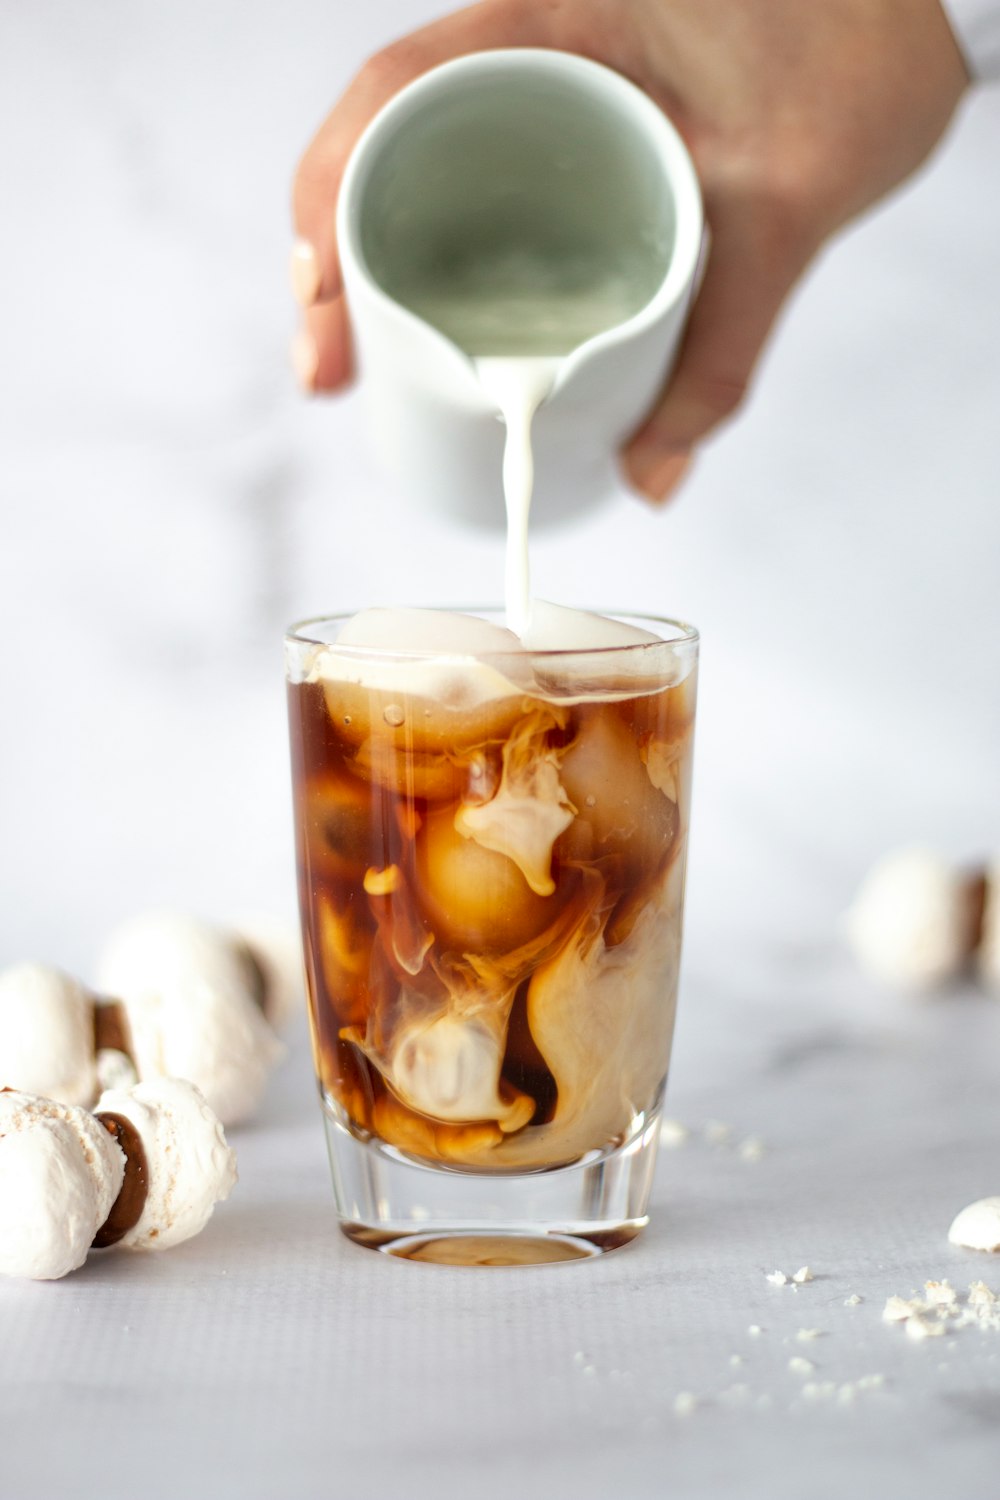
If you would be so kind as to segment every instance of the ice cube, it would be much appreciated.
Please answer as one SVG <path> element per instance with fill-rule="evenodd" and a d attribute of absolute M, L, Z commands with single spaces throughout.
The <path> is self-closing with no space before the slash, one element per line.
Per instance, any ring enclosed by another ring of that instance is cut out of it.
<path fill-rule="evenodd" d="M 360 612 L 345 624 L 333 645 L 317 649 L 306 680 L 350 685 L 390 696 L 378 705 L 378 715 L 393 705 L 394 695 L 405 694 L 461 711 L 521 692 L 531 683 L 530 664 L 516 636 L 504 628 L 474 616 L 442 611 L 411 609 L 373 609 Z"/>
<path fill-rule="evenodd" d="M 366 867 L 378 857 L 381 843 L 377 823 L 379 809 L 363 782 L 342 774 L 326 773 L 312 777 L 307 783 L 301 803 L 306 810 L 305 837 L 311 869 L 322 876 L 337 879 L 360 879 Z"/>
<path fill-rule="evenodd" d="M 515 635 L 504 627 L 470 614 L 417 608 L 370 608 L 356 614 L 340 629 L 336 644 L 382 651 L 412 652 L 448 656 L 461 655 L 475 657 L 521 651 L 520 643 Z"/>
<path fill-rule="evenodd" d="M 505 1132 L 520 1129 L 534 1113 L 534 1101 L 522 1094 L 502 1099 L 498 1089 L 504 1037 L 479 1018 L 445 1013 L 427 1025 L 411 1030 L 399 1037 L 388 1071 L 391 1083 L 404 1102 L 431 1118 L 451 1122 L 496 1121 Z"/>
<path fill-rule="evenodd" d="M 531 889 L 517 865 L 504 854 L 488 849 L 457 831 L 451 809 L 430 813 L 417 835 L 416 844 L 419 901 L 443 951 L 495 955 L 519 948 L 540 934 L 558 916 L 559 900 L 551 896 L 541 897 Z"/>
<path fill-rule="evenodd" d="M 573 820 L 574 811 L 560 782 L 557 754 L 547 743 L 554 721 L 550 713 L 544 710 L 526 716 L 511 733 L 503 746 L 501 783 L 491 800 L 461 805 L 455 817 L 455 830 L 487 849 L 503 854 L 515 862 L 533 892 L 548 897 L 556 888 L 551 873 L 552 845 Z"/>
<path fill-rule="evenodd" d="M 559 778 L 577 814 L 559 849 L 568 858 L 595 858 L 618 855 L 633 875 L 655 869 L 668 853 L 678 825 L 677 806 L 652 783 L 633 737 L 616 713 L 605 706 L 581 713 L 579 733 L 562 758 Z"/>
<path fill-rule="evenodd" d="M 661 641 L 662 637 L 640 628 L 590 612 L 559 605 L 543 600 L 535 600 L 532 605 L 530 623 L 521 636 L 521 645 L 530 652 L 553 651 L 588 651 L 594 649 L 608 649 Z"/>

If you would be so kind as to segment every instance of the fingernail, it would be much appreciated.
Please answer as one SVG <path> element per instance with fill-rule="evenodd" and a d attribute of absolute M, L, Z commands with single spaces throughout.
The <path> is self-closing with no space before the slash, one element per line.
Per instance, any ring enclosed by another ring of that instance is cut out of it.
<path fill-rule="evenodd" d="M 291 253 L 289 271 L 292 294 L 301 307 L 309 307 L 315 303 L 320 289 L 321 275 L 317 254 L 312 244 L 303 238 L 295 240 Z"/>
<path fill-rule="evenodd" d="M 653 443 L 641 445 L 630 451 L 625 463 L 626 472 L 630 481 L 643 497 L 657 504 L 664 502 L 682 480 L 691 464 L 693 456 L 690 449 L 665 449 Z"/>
<path fill-rule="evenodd" d="M 291 364 L 296 378 L 303 390 L 310 392 L 314 390 L 319 360 L 319 352 L 315 339 L 305 330 L 300 330 L 292 339 L 290 349 Z"/>

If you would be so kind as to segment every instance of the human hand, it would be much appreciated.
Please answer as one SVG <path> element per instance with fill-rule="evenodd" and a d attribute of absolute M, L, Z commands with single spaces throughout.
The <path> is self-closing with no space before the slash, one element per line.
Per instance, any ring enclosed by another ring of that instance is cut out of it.
<path fill-rule="evenodd" d="M 938 142 L 969 79 L 939 0 L 828 0 L 820 7 L 793 0 L 481 0 L 396 42 L 369 60 L 328 116 L 301 160 L 294 183 L 293 289 L 304 310 L 305 325 L 292 348 L 297 374 L 308 390 L 335 391 L 351 377 L 350 339 L 335 242 L 335 203 L 346 160 L 361 131 L 387 100 L 412 79 L 456 55 L 511 46 L 551 47 L 578 53 L 614 68 L 644 89 L 677 126 L 689 147 L 702 184 L 712 250 L 674 372 L 656 406 L 622 453 L 626 476 L 647 498 L 662 500 L 681 478 L 695 446 L 741 403 L 768 333 L 793 284 L 829 236 L 911 174 Z"/>

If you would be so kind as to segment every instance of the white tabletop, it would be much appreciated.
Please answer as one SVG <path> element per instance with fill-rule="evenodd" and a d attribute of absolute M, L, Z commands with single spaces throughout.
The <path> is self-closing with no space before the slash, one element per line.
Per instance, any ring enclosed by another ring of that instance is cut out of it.
<path fill-rule="evenodd" d="M 253 1127 L 234 1133 L 241 1183 L 199 1239 L 164 1255 L 105 1253 L 59 1284 L 0 1283 L 0 1409 L 4 1417 L 0 1491 L 5 1500 L 101 1496 L 324 1497 L 374 1491 L 505 1498 L 518 1486 L 532 1494 L 595 1497 L 617 1493 L 839 1500 L 846 1494 L 937 1499 L 951 1489 L 982 1493 L 1000 1455 L 1000 1334 L 967 1327 L 917 1344 L 881 1316 L 886 1298 L 947 1277 L 961 1294 L 981 1277 L 1000 1291 L 1000 1257 L 950 1247 L 945 1239 L 952 1214 L 998 1180 L 995 1122 L 1000 1007 L 967 994 L 934 1004 L 878 1003 L 850 971 L 777 951 L 741 972 L 688 973 L 668 1110 L 692 1129 L 687 1143 L 661 1152 L 649 1229 L 633 1245 L 595 1261 L 530 1269 L 469 1270 L 407 1264 L 347 1243 L 336 1228 L 306 1047 L 301 1036 Z M 814 1280 L 776 1288 L 765 1277 L 806 1265 Z M 733 1131 L 722 1145 L 704 1138 L 715 1122 Z M 759 1160 L 740 1153 L 748 1136 L 763 1143 Z"/>
<path fill-rule="evenodd" d="M 795 293 L 745 410 L 701 456 L 676 506 L 655 514 L 626 496 L 533 546 L 537 591 L 570 604 L 648 609 L 694 619 L 705 632 L 685 965 L 668 1112 L 691 1127 L 689 1142 L 660 1156 L 650 1228 L 634 1245 L 594 1263 L 479 1273 L 396 1262 L 346 1244 L 336 1229 L 303 1025 L 254 1125 L 234 1134 L 242 1181 L 199 1239 L 161 1256 L 102 1255 L 59 1284 L 0 1283 L 0 1498 L 314 1497 L 361 1494 L 738 1497 L 742 1500 L 938 1500 L 950 1491 L 989 1495 L 1000 1458 L 1000 1335 L 968 1328 L 918 1344 L 880 1318 L 885 1299 L 940 1278 L 1000 1286 L 1000 1259 L 948 1247 L 948 1224 L 968 1201 L 999 1192 L 1000 1005 L 969 990 L 914 1004 L 861 978 L 840 944 L 839 918 L 871 858 L 916 839 L 963 860 L 1000 849 L 1000 592 L 1000 334 L 999 90 L 973 98 L 929 168 L 831 247 Z M 165 904 L 219 918 L 292 905 L 293 885 L 279 638 L 287 621 L 331 608 L 500 594 L 502 542 L 408 510 L 381 477 L 360 433 L 358 396 L 307 406 L 287 375 L 287 181 L 304 140 L 367 53 L 444 5 L 306 0 L 84 6 L 48 0 L 4 8 L 0 24 L 0 166 L 5 234 L 0 292 L 0 964 L 37 957 L 89 977 L 106 932 L 141 907 Z M 796 1289 L 765 1278 L 808 1264 L 815 1279 Z M 732 1127 L 730 1144 L 703 1137 L 711 1120 Z M 765 1143 L 759 1161 L 738 1150 L 750 1136 Z"/>

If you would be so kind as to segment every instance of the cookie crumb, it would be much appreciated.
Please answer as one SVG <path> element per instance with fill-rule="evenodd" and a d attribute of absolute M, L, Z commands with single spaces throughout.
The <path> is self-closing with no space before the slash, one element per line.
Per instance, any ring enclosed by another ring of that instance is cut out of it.
<path fill-rule="evenodd" d="M 957 1293 L 947 1280 L 939 1281 L 932 1280 L 925 1282 L 924 1287 L 927 1302 L 931 1306 L 942 1307 L 953 1307 L 957 1305 Z"/>
<path fill-rule="evenodd" d="M 891 1322 L 908 1320 L 913 1314 L 923 1310 L 923 1304 L 918 1301 L 911 1301 L 894 1294 L 887 1299 L 882 1315 L 883 1320 Z"/>

